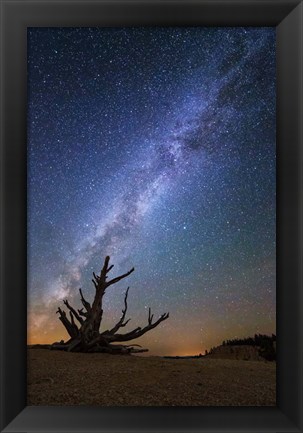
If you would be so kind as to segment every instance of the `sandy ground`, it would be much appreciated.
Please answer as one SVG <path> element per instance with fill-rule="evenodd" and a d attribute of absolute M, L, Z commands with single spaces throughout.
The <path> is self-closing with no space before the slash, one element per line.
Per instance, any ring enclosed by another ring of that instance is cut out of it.
<path fill-rule="evenodd" d="M 136 406 L 276 406 L 276 364 L 272 362 L 248 361 L 204 358 L 194 359 L 165 359 L 158 357 L 123 356 L 119 355 L 71 353 L 41 349 L 28 349 L 28 405 L 63 405 Z"/>

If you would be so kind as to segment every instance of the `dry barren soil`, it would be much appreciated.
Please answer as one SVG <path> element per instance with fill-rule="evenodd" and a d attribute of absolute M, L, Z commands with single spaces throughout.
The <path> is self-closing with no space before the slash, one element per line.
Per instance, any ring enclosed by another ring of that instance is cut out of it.
<path fill-rule="evenodd" d="M 28 405 L 63 405 L 136 406 L 276 406 L 276 364 L 272 362 L 235 360 L 204 357 L 196 359 L 165 359 L 158 357 L 150 357 L 119 355 L 70 353 L 43 349 L 28 349 Z"/>

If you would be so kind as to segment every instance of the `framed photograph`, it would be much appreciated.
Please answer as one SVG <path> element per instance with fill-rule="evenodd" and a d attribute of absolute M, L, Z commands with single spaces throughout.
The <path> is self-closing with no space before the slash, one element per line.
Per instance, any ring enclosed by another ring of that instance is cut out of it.
<path fill-rule="evenodd" d="M 2 9 L 1 63 L 2 127 L 1 156 L 1 432 L 34 431 L 209 431 L 302 432 L 302 233 L 302 1 L 243 2 L 171 1 L 19 1 L 3 0 Z"/>

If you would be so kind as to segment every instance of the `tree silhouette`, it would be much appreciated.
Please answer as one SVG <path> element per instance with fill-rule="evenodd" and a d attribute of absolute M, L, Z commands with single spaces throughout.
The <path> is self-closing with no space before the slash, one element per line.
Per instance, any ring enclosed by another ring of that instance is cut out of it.
<path fill-rule="evenodd" d="M 140 345 L 132 344 L 128 345 L 114 344 L 128 341 L 136 339 L 140 337 L 157 326 L 169 317 L 169 313 L 164 313 L 154 322 L 150 307 L 149 310 L 147 324 L 143 327 L 138 327 L 129 332 L 123 334 L 118 331 L 129 323 L 130 319 L 126 320 L 127 302 L 129 287 L 127 288 L 124 299 L 124 306 L 120 319 L 111 329 L 100 332 L 100 328 L 103 314 L 102 304 L 104 295 L 107 289 L 121 280 L 129 276 L 134 271 L 134 267 L 126 273 L 112 279 L 108 280 L 108 274 L 114 265 L 109 266 L 110 257 L 106 256 L 99 276 L 94 273 L 92 281 L 95 288 L 95 295 L 92 304 L 85 299 L 82 290 L 79 289 L 82 304 L 83 308 L 76 310 L 71 306 L 67 300 L 62 301 L 69 311 L 69 319 L 66 312 L 59 307 L 57 311 L 60 320 L 71 338 L 67 342 L 53 343 L 51 347 L 53 349 L 80 352 L 94 352 L 117 353 L 123 354 L 132 353 L 145 352 L 149 349 L 142 349 Z"/>

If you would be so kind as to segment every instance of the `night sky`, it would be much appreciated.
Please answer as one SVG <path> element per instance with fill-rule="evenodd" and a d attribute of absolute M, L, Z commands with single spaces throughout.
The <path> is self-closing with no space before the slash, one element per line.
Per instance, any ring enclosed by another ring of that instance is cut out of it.
<path fill-rule="evenodd" d="M 105 255 L 111 255 L 112 277 L 135 267 L 135 273 L 108 289 L 104 298 L 104 330 L 120 319 L 125 290 L 130 285 L 128 317 L 132 318 L 125 331 L 147 323 L 149 305 L 156 318 L 164 312 L 170 312 L 170 318 L 135 342 L 150 349 L 149 354 L 174 355 L 197 354 L 230 338 L 250 336 L 256 333 L 276 333 L 276 227 L 275 48 L 275 28 L 167 28 L 35 28 L 28 31 L 28 343 L 44 343 L 67 339 L 67 335 L 55 312 L 67 297 L 79 309 L 79 286 L 90 301 L 93 296 L 92 271 L 100 272 Z"/>

